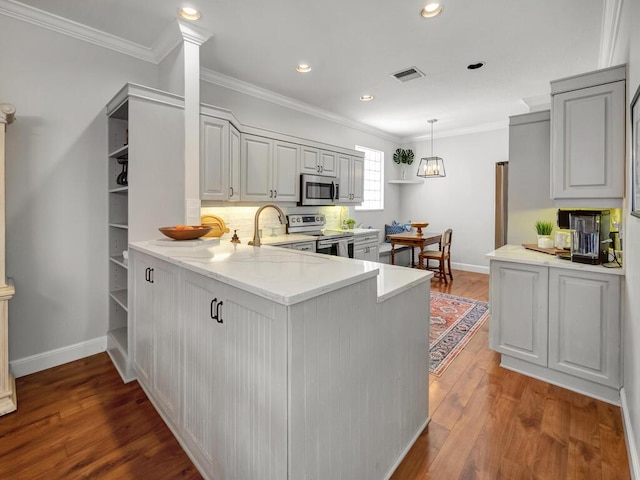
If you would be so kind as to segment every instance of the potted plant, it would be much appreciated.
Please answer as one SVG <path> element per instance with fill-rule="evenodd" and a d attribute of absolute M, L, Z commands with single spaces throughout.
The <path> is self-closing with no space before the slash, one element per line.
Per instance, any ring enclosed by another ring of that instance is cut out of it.
<path fill-rule="evenodd" d="M 356 223 L 356 220 L 352 218 L 348 218 L 345 222 L 348 228 L 349 229 L 353 229 Z"/>
<path fill-rule="evenodd" d="M 406 167 L 412 164 L 414 157 L 414 152 L 410 149 L 402 149 L 398 148 L 394 154 L 393 159 L 396 164 L 402 165 L 401 178 L 404 179 L 406 174 Z"/>
<path fill-rule="evenodd" d="M 538 220 L 535 224 L 536 231 L 538 236 L 538 248 L 553 248 L 553 241 L 550 236 L 553 229 L 553 223 L 546 221 L 542 221 Z"/>

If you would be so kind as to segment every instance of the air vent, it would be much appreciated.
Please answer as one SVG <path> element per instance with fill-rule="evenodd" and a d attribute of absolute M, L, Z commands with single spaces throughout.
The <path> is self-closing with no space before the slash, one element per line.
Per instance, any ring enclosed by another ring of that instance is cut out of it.
<path fill-rule="evenodd" d="M 395 73 L 391 75 L 402 83 L 418 78 L 426 76 L 415 67 L 412 67 Z"/>

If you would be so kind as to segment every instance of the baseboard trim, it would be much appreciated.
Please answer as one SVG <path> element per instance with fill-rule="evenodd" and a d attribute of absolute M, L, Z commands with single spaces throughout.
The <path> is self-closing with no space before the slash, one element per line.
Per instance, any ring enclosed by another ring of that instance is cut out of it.
<path fill-rule="evenodd" d="M 638 456 L 638 451 L 636 445 L 632 422 L 631 421 L 629 409 L 626 396 L 626 391 L 623 386 L 620 391 L 622 416 L 623 418 L 625 438 L 629 461 L 629 466 L 632 480 L 640 480 L 640 460 Z"/>
<path fill-rule="evenodd" d="M 452 262 L 451 268 L 466 271 L 477 273 L 487 274 L 487 276 L 490 272 L 489 267 L 482 266 L 469 264 L 460 263 Z"/>
<path fill-rule="evenodd" d="M 103 336 L 83 342 L 75 344 L 16 360 L 10 362 L 10 368 L 16 378 L 24 376 L 44 370 L 105 351 L 107 347 L 107 337 Z"/>

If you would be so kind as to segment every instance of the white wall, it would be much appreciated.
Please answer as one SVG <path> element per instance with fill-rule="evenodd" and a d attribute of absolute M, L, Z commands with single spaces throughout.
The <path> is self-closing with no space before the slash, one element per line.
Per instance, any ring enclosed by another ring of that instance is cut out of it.
<path fill-rule="evenodd" d="M 16 105 L 16 121 L 8 127 L 6 164 L 7 244 L 7 275 L 15 279 L 16 295 L 9 303 L 9 356 L 14 360 L 104 336 L 107 329 L 107 197 L 106 126 L 105 103 L 128 81 L 154 86 L 158 67 L 4 16 L 0 16 L 0 43 L 3 47 L 0 81 L 1 100 Z"/>
<path fill-rule="evenodd" d="M 400 209 L 403 218 L 412 220 L 429 222 L 428 231 L 441 232 L 448 228 L 453 228 L 451 260 L 455 267 L 473 271 L 488 272 L 488 262 L 483 256 L 494 249 L 495 163 L 508 160 L 508 128 L 453 137 L 435 138 L 433 155 L 443 157 L 447 177 L 425 179 L 422 185 L 403 185 Z M 408 147 L 413 148 L 417 163 L 421 157 L 430 156 L 431 148 L 430 139 Z"/>
<path fill-rule="evenodd" d="M 624 258 L 625 270 L 623 318 L 623 366 L 624 376 L 623 380 L 624 390 L 623 398 L 626 424 L 626 434 L 630 436 L 629 455 L 634 464 L 634 478 L 640 478 L 639 450 L 640 444 L 640 294 L 640 223 L 640 219 L 630 215 L 631 171 L 631 130 L 627 128 L 627 192 L 624 211 Z M 640 2 L 626 1 L 623 4 L 622 20 L 614 64 L 628 62 L 627 93 L 627 102 L 630 103 L 640 83 L 640 32 L 636 26 L 640 20 Z"/>

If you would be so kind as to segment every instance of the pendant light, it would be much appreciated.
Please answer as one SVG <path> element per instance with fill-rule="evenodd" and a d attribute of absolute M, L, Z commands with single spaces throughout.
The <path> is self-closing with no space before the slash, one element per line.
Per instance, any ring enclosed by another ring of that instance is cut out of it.
<path fill-rule="evenodd" d="M 444 177 L 446 176 L 443 159 L 440 157 L 433 156 L 433 125 L 438 119 L 427 120 L 431 125 L 431 156 L 422 158 L 418 167 L 417 176 L 426 178 L 437 177 Z"/>

